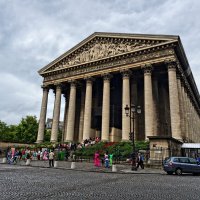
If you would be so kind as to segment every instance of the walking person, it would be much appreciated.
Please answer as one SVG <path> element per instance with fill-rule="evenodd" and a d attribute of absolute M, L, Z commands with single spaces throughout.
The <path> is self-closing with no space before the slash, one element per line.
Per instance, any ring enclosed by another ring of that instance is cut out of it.
<path fill-rule="evenodd" d="M 49 167 L 54 167 L 54 155 L 55 155 L 53 151 L 51 149 L 51 152 L 49 154 Z"/>
<path fill-rule="evenodd" d="M 98 151 L 97 151 L 94 156 L 94 165 L 98 167 L 100 167 L 100 156 Z"/>
<path fill-rule="evenodd" d="M 104 155 L 105 165 L 106 168 L 109 168 L 109 156 L 107 151 Z"/>
<path fill-rule="evenodd" d="M 140 165 L 141 169 L 144 169 L 144 156 L 142 154 L 138 153 L 138 157 L 137 158 L 138 161 L 137 164 L 138 162 L 137 167 L 138 169 Z"/>
<path fill-rule="evenodd" d="M 109 154 L 109 165 L 112 166 L 113 160 L 113 154 Z"/>

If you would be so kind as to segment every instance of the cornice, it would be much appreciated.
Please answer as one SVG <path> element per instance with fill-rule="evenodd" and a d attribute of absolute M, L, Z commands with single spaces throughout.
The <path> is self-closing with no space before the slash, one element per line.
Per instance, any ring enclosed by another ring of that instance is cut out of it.
<path fill-rule="evenodd" d="M 103 70 L 107 70 L 116 71 L 114 70 L 120 71 L 122 68 L 119 66 L 124 66 L 127 68 L 131 68 L 134 64 L 138 65 L 138 68 L 140 68 L 141 64 L 145 62 L 151 62 L 152 59 L 157 60 L 161 62 L 161 60 L 164 61 L 167 57 L 172 58 L 174 58 L 174 53 L 173 49 L 163 49 L 163 50 L 152 52 L 146 52 L 146 54 L 143 54 L 139 53 L 135 55 L 130 56 L 128 55 L 124 56 L 120 59 L 113 59 L 109 61 L 111 62 L 102 62 L 98 64 L 95 65 L 95 64 L 83 67 L 82 65 L 80 68 L 71 68 L 65 71 L 63 69 L 62 73 L 52 73 L 45 77 L 44 79 L 44 83 L 47 82 L 52 82 L 56 81 L 60 79 L 68 79 L 73 78 L 77 76 L 83 76 L 90 73 L 99 73 Z"/>

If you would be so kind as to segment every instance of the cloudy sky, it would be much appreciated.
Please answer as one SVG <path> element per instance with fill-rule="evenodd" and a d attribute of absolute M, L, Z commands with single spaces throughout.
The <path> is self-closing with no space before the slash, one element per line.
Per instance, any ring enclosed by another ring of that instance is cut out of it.
<path fill-rule="evenodd" d="M 200 0 L 113 0 L 0 0 L 0 120 L 10 124 L 16 124 L 27 115 L 35 115 L 39 117 L 42 95 L 42 90 L 40 86 L 42 83 L 42 79 L 37 72 L 41 68 L 94 32 L 111 32 L 178 35 L 180 36 L 196 82 L 200 91 L 200 71 L 199 67 L 200 53 Z M 52 117 L 54 95 L 50 91 L 47 117 Z"/>

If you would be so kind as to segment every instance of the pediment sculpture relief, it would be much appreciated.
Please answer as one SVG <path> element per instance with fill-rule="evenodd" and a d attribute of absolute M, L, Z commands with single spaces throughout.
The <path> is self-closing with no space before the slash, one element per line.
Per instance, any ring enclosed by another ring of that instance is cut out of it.
<path fill-rule="evenodd" d="M 92 61 L 117 55 L 130 52 L 139 49 L 146 47 L 151 47 L 149 46 L 155 45 L 155 41 L 151 42 L 149 42 L 141 40 L 133 40 L 127 41 L 129 40 L 124 41 L 124 40 L 119 41 L 119 40 L 110 41 L 106 40 L 104 41 L 100 41 L 96 40 L 94 43 L 87 45 L 87 44 L 81 48 L 81 53 L 80 51 L 76 53 L 70 55 L 66 57 L 63 61 L 58 63 L 49 69 L 50 70 L 54 70 L 64 68 L 68 66 L 72 66 L 78 64 L 83 64 Z"/>

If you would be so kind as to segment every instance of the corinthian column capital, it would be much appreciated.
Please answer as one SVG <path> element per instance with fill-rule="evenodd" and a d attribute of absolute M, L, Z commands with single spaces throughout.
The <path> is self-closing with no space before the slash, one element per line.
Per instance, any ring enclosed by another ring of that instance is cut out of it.
<path fill-rule="evenodd" d="M 92 84 L 95 79 L 94 78 L 90 76 L 87 76 L 83 79 L 85 79 L 87 83 L 91 83 Z"/>
<path fill-rule="evenodd" d="M 177 66 L 177 62 L 174 60 L 166 60 L 165 62 L 166 66 L 167 64 L 168 70 L 176 70 Z"/>
<path fill-rule="evenodd" d="M 44 91 L 49 92 L 49 86 L 43 85 L 41 85 L 41 87 L 43 90 Z"/>
<path fill-rule="evenodd" d="M 143 70 L 145 75 L 146 74 L 151 74 L 153 68 L 151 64 L 144 64 L 146 65 L 142 65 L 141 67 Z"/>
<path fill-rule="evenodd" d="M 105 73 L 100 76 L 102 76 L 104 80 L 110 80 L 112 77 L 112 75 L 108 73 Z"/>
<path fill-rule="evenodd" d="M 126 69 L 125 69 L 121 70 L 121 71 L 123 78 L 129 78 L 131 75 L 131 71 Z"/>
<path fill-rule="evenodd" d="M 61 89 L 62 85 L 61 83 L 57 83 L 55 84 L 56 88 L 57 89 Z"/>

